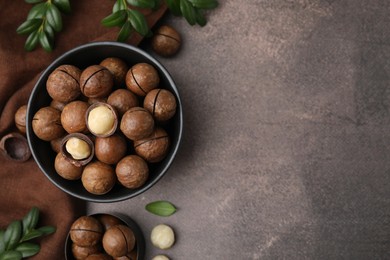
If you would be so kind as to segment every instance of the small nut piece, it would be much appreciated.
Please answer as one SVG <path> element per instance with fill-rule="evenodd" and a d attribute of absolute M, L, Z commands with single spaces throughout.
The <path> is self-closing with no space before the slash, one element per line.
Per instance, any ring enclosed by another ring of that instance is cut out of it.
<path fill-rule="evenodd" d="M 61 65 L 54 70 L 49 76 L 47 80 L 46 85 L 47 91 L 51 98 L 60 102 L 66 103 L 74 100 L 81 94 L 79 82 L 81 72 L 80 69 L 75 66 L 71 65 Z"/>
<path fill-rule="evenodd" d="M 115 131 L 117 127 L 118 121 L 116 112 L 114 108 L 110 105 L 102 102 L 98 102 L 91 105 L 87 111 L 86 116 L 87 127 L 91 133 L 96 136 L 105 137 L 112 135 Z"/>
<path fill-rule="evenodd" d="M 124 256 L 131 252 L 135 245 L 135 236 L 132 230 L 128 226 L 124 225 L 117 225 L 108 229 L 104 234 L 102 241 L 103 247 L 107 254 L 111 255 L 113 257 L 119 257 Z"/>
<path fill-rule="evenodd" d="M 144 96 L 151 90 L 158 87 L 160 80 L 157 70 L 151 65 L 147 63 L 138 63 L 129 69 L 126 75 L 126 85 L 128 89 L 134 93 L 139 96 Z"/>
<path fill-rule="evenodd" d="M 168 57 L 173 55 L 177 53 L 180 48 L 181 44 L 181 37 L 179 33 L 173 28 L 170 26 L 164 25 L 160 27 L 159 27 L 157 31 L 155 32 L 153 37 L 152 40 L 152 49 L 158 54 L 162 56 Z"/>
<path fill-rule="evenodd" d="M 99 161 L 94 161 L 96 162 L 92 162 L 85 166 L 81 178 L 82 184 L 87 191 L 93 194 L 98 195 L 102 195 L 110 191 L 114 186 L 116 182 L 116 177 L 114 169 L 109 165 L 106 164 Z"/>
<path fill-rule="evenodd" d="M 70 237 L 73 243 L 83 247 L 88 247 L 96 245 L 101 242 L 101 239 L 103 235 L 103 229 L 99 221 L 93 217 L 87 216 L 83 216 L 74 221 L 70 229 Z"/>
<path fill-rule="evenodd" d="M 34 132 L 39 139 L 46 141 L 50 141 L 54 139 L 58 138 L 64 135 L 65 131 L 61 124 L 61 112 L 55 108 L 49 107 L 41 107 L 35 114 L 32 120 L 32 127 Z"/>
<path fill-rule="evenodd" d="M 15 123 L 15 124 L 17 128 L 22 134 L 26 134 L 26 117 L 27 105 L 22 105 L 16 112 L 14 117 Z"/>
<path fill-rule="evenodd" d="M 173 229 L 169 226 L 165 224 L 159 224 L 152 229 L 151 236 L 151 241 L 154 246 L 160 249 L 169 249 L 173 245 L 175 241 L 175 237 Z"/>
<path fill-rule="evenodd" d="M 153 260 L 170 260 L 167 256 L 163 255 L 156 255 L 156 256 L 151 259 Z"/>
<path fill-rule="evenodd" d="M 144 108 L 148 110 L 157 121 L 167 121 L 175 115 L 176 111 L 176 105 L 177 107 L 175 96 L 169 91 L 165 89 L 154 89 L 149 92 L 146 96 L 144 100 Z"/>
<path fill-rule="evenodd" d="M 140 157 L 136 155 L 128 155 L 119 161 L 117 165 L 115 170 L 118 180 L 121 184 L 127 188 L 133 189 L 141 187 L 145 183 L 148 178 L 149 174 L 149 169 L 147 163 Z"/>
<path fill-rule="evenodd" d="M 123 115 L 120 125 L 120 129 L 125 136 L 131 140 L 138 140 L 144 138 L 148 136 L 153 132 L 154 126 L 154 120 L 151 114 L 145 109 L 141 107 L 135 107 L 130 109 Z"/>
<path fill-rule="evenodd" d="M 75 137 L 70 137 L 66 142 L 65 147 L 67 152 L 71 155 L 73 159 L 78 160 L 82 160 L 88 158 L 91 154 L 91 149 L 88 143 L 85 141 L 79 138 Z"/>

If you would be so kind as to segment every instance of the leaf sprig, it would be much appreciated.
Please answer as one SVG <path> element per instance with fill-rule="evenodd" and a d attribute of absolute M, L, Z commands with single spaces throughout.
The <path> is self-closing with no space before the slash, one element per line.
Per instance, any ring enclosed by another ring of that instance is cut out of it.
<path fill-rule="evenodd" d="M 37 228 L 39 217 L 39 210 L 37 207 L 33 207 L 24 217 L 22 220 L 15 220 L 10 223 L 5 230 L 0 230 L 0 260 L 9 260 L 7 259 L 17 260 L 35 255 L 41 250 L 39 245 L 28 241 L 42 236 L 51 234 L 55 232 L 57 228 L 50 226 L 45 226 Z"/>
<path fill-rule="evenodd" d="M 131 7 L 157 9 L 161 4 L 161 0 L 117 0 L 114 5 L 111 14 L 103 19 L 101 22 L 104 26 L 111 27 L 121 27 L 116 40 L 123 42 L 127 40 L 132 34 L 135 31 L 144 36 L 150 35 L 151 33 L 146 20 L 143 14 Z M 204 15 L 204 10 L 215 9 L 218 5 L 217 0 L 165 0 L 166 4 L 174 16 L 183 16 L 191 26 L 197 24 L 201 26 L 206 26 L 207 21 Z"/>
<path fill-rule="evenodd" d="M 49 0 L 45 1 L 41 0 L 25 0 L 28 4 L 35 4 L 30 10 L 25 21 L 17 28 L 16 33 L 23 35 L 28 35 L 24 48 L 28 51 L 32 51 L 39 43 L 45 51 L 50 52 L 53 50 L 55 34 L 61 31 L 63 26 L 61 13 L 70 13 L 71 11 L 69 0 Z"/>

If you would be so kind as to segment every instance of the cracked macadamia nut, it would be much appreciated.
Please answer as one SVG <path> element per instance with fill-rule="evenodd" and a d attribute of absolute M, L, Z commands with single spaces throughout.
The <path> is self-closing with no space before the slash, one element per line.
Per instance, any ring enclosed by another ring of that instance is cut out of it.
<path fill-rule="evenodd" d="M 176 111 L 176 99 L 174 95 L 169 91 L 165 89 L 154 89 L 147 94 L 144 100 L 144 108 L 148 110 L 157 121 L 167 121 L 175 115 Z"/>
<path fill-rule="evenodd" d="M 91 133 L 97 136 L 105 137 L 110 135 L 114 133 L 117 127 L 118 122 L 117 115 L 115 109 L 111 105 L 101 102 L 97 102 L 90 106 L 87 112 L 87 127 Z"/>
<path fill-rule="evenodd" d="M 99 161 L 95 161 L 90 163 L 86 165 L 83 171 L 81 179 L 82 180 L 82 184 L 87 191 L 93 194 L 98 195 L 106 194 L 108 192 L 113 188 L 116 182 L 116 177 L 114 169 L 110 165 L 103 163 Z"/>
<path fill-rule="evenodd" d="M 81 93 L 80 88 L 79 81 L 81 72 L 80 69 L 75 66 L 71 65 L 61 65 L 54 70 L 49 76 L 46 83 L 47 92 L 51 98 L 57 101 L 65 103 L 75 100 Z"/>
<path fill-rule="evenodd" d="M 82 167 L 79 167 L 71 163 L 63 154 L 59 152 L 56 157 L 55 159 L 54 166 L 56 171 L 59 175 L 65 179 L 70 180 L 76 180 L 81 178 L 81 176 L 83 169 Z"/>
<path fill-rule="evenodd" d="M 79 138 L 75 137 L 72 137 L 66 141 L 65 147 L 67 152 L 71 155 L 73 159 L 78 160 L 82 160 L 88 158 L 91 154 L 91 149 L 89 144 L 85 141 Z"/>
<path fill-rule="evenodd" d="M 177 53 L 180 48 L 181 44 L 181 37 L 179 33 L 172 27 L 171 26 L 163 25 L 156 30 L 152 39 L 152 49 L 158 54 L 162 56 L 168 57 L 173 55 Z"/>
<path fill-rule="evenodd" d="M 81 91 L 86 97 L 93 98 L 103 97 L 108 96 L 112 89 L 114 83 L 112 74 L 108 69 L 102 66 L 98 65 L 92 65 L 83 70 L 80 76 L 80 83 Z"/>
<path fill-rule="evenodd" d="M 139 96 L 144 96 L 151 90 L 158 87 L 160 80 L 157 70 L 151 65 L 147 63 L 137 63 L 129 69 L 126 75 L 126 85 L 128 89 L 134 93 Z"/>
<path fill-rule="evenodd" d="M 175 241 L 175 237 L 173 229 L 169 226 L 165 224 L 159 224 L 152 229 L 151 236 L 151 241 L 154 246 L 160 249 L 167 249 L 171 248 Z"/>
<path fill-rule="evenodd" d="M 153 257 L 152 260 L 170 260 L 167 256 L 163 255 L 157 255 Z"/>
<path fill-rule="evenodd" d="M 65 131 L 61 124 L 61 112 L 58 110 L 51 107 L 42 107 L 35 113 L 32 122 L 32 127 L 34 132 L 39 139 L 46 141 L 50 141 L 54 139 L 58 138 L 64 135 Z"/>
<path fill-rule="evenodd" d="M 117 87 L 121 87 L 125 85 L 125 80 L 126 74 L 129 68 L 127 64 L 121 59 L 116 57 L 109 57 L 101 61 L 100 65 L 107 68 L 112 74 L 114 79 L 114 85 Z"/>
<path fill-rule="evenodd" d="M 159 162 L 163 160 L 167 154 L 169 150 L 170 142 L 169 137 L 166 131 L 162 127 L 158 127 L 154 129 L 151 135 L 145 138 L 134 141 L 134 146 L 136 153 L 148 162 L 154 163 Z"/>
<path fill-rule="evenodd" d="M 103 228 L 99 221 L 93 217 L 87 216 L 83 216 L 74 221 L 70 229 L 70 237 L 73 243 L 83 247 L 88 247 L 96 245 L 101 242 L 103 234 Z"/>
<path fill-rule="evenodd" d="M 149 169 L 147 163 L 140 157 L 136 155 L 128 155 L 119 161 L 117 165 L 115 170 L 118 180 L 121 184 L 127 188 L 133 189 L 141 187 L 145 183 L 148 178 L 149 174 Z"/>
<path fill-rule="evenodd" d="M 120 124 L 120 129 L 125 136 L 131 140 L 136 140 L 144 138 L 148 136 L 153 132 L 154 126 L 154 120 L 151 114 L 145 109 L 141 107 L 135 107 L 128 110 L 122 117 Z"/>
<path fill-rule="evenodd" d="M 81 101 L 77 100 L 69 103 L 65 105 L 61 113 L 61 123 L 64 129 L 69 133 L 83 132 L 87 132 L 87 128 L 85 120 L 85 114 L 89 107 L 88 103 Z"/>
<path fill-rule="evenodd" d="M 15 124 L 17 128 L 21 133 L 26 134 L 26 119 L 27 105 L 22 105 L 16 112 L 14 117 L 15 123 Z"/>
<path fill-rule="evenodd" d="M 103 247 L 106 253 L 113 257 L 119 257 L 127 255 L 128 253 L 132 251 L 135 245 L 135 236 L 132 230 L 128 226 L 124 225 L 117 225 L 108 229 L 104 234 L 102 241 Z"/>

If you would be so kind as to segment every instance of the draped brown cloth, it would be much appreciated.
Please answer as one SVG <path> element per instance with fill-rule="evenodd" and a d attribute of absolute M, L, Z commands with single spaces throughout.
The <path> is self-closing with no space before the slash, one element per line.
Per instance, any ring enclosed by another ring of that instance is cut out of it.
<path fill-rule="evenodd" d="M 101 20 L 111 13 L 114 1 L 105 0 L 81 1 L 71 1 L 72 13 L 63 16 L 63 29 L 60 33 L 56 34 L 55 47 L 51 53 L 47 53 L 40 47 L 31 52 L 25 52 L 24 47 L 26 36 L 17 35 L 16 30 L 19 25 L 24 22 L 29 11 L 32 6 L 20 0 L 14 1 L 0 0 L 0 138 L 11 132 L 17 131 L 14 122 L 14 116 L 17 109 L 22 105 L 27 104 L 29 96 L 40 73 L 54 60 L 65 52 L 75 47 L 89 42 L 102 41 L 115 41 L 119 28 L 108 28 L 101 25 Z M 4 229 L 13 219 L 21 219 L 33 206 L 37 206 L 41 212 L 39 226 L 46 225 L 51 225 L 57 228 L 56 232 L 37 241 L 41 246 L 41 252 L 30 259 L 64 259 L 64 243 L 67 235 L 68 229 L 75 218 L 85 213 L 85 203 L 66 194 L 51 183 L 40 170 L 32 157 L 26 162 L 16 162 L 8 159 L 4 156 L 0 156 L 0 228 Z M 166 10 L 166 6 L 162 5 L 158 10 L 144 13 L 151 28 L 162 16 Z M 127 43 L 134 45 L 138 45 L 143 38 L 139 35 L 134 33 Z"/>

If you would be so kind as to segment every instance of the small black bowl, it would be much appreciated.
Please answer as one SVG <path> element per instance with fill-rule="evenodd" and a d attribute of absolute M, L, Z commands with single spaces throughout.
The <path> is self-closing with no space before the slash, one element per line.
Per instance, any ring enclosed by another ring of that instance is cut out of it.
<path fill-rule="evenodd" d="M 183 124 L 183 114 L 181 102 L 178 90 L 173 80 L 167 70 L 154 58 L 142 50 L 136 47 L 127 44 L 115 42 L 94 42 L 77 47 L 65 53 L 50 64 L 41 75 L 34 88 L 29 99 L 26 118 L 27 138 L 33 156 L 36 162 L 42 171 L 50 181 L 63 191 L 73 196 L 83 200 L 102 203 L 115 202 L 120 201 L 134 197 L 146 191 L 159 181 L 167 171 L 172 163 L 178 150 L 182 138 Z M 164 160 L 158 163 L 150 164 L 149 178 L 143 186 L 137 189 L 128 189 L 118 184 L 109 192 L 103 195 L 95 195 L 88 192 L 82 185 L 81 181 L 74 181 L 66 180 L 56 173 L 54 166 L 54 161 L 56 154 L 52 149 L 49 142 L 44 141 L 38 138 L 34 133 L 32 129 L 32 120 L 34 115 L 40 108 L 50 105 L 51 99 L 46 89 L 46 82 L 51 72 L 59 66 L 65 64 L 69 64 L 74 65 L 82 69 L 94 64 L 98 64 L 107 57 L 117 57 L 122 59 L 130 66 L 141 62 L 145 62 L 154 66 L 158 72 L 160 77 L 160 87 L 170 90 L 176 96 L 177 106 L 177 110 L 175 115 L 166 128 L 171 140 L 170 149 Z"/>
<path fill-rule="evenodd" d="M 132 219 L 128 216 L 120 213 L 96 213 L 88 216 L 95 217 L 99 217 L 99 215 L 111 215 L 119 219 L 120 220 L 132 230 L 135 236 L 136 240 L 137 259 L 135 260 L 144 260 L 146 249 L 146 245 L 144 236 L 142 231 L 138 224 Z M 68 260 L 75 260 L 75 259 L 72 253 L 72 240 L 71 242 L 69 231 L 65 242 L 65 259 Z"/>

